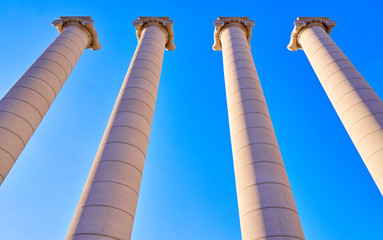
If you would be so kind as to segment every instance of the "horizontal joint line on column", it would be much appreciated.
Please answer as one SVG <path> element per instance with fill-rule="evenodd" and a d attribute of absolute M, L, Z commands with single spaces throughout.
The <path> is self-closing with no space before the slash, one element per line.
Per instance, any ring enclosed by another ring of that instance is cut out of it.
<path fill-rule="evenodd" d="M 157 58 L 161 63 L 162 61 L 162 57 L 160 57 L 154 53 L 150 51 L 140 50 L 139 50 L 136 55 L 136 56 L 141 53 L 147 53 L 151 54 Z"/>
<path fill-rule="evenodd" d="M 249 45 L 248 44 L 244 45 L 246 44 L 233 44 L 229 45 L 232 47 L 233 50 L 233 47 L 240 46 L 244 47 L 248 49 L 249 49 Z"/>
<path fill-rule="evenodd" d="M 248 147 L 252 148 L 250 147 L 254 145 L 261 144 L 268 145 L 273 147 L 279 151 L 280 151 L 279 147 L 278 147 L 273 144 L 265 142 L 258 142 L 254 143 L 250 143 L 240 148 L 235 152 L 234 153 L 233 155 L 235 155 L 241 150 L 244 148 Z"/>
<path fill-rule="evenodd" d="M 149 31 L 147 29 L 145 33 L 153 33 L 158 35 L 159 36 L 163 38 L 164 36 L 159 33 L 160 32 L 154 31 Z"/>
<path fill-rule="evenodd" d="M 155 88 L 156 92 L 158 91 L 158 88 L 156 84 L 155 84 L 151 81 L 143 77 L 132 77 L 128 78 L 128 83 L 126 85 L 126 86 L 123 90 L 124 93 L 126 89 L 131 88 L 140 88 L 138 87 L 133 87 L 127 86 L 128 84 L 129 86 L 129 81 L 134 81 L 131 79 L 135 79 L 144 80 L 148 82 Z"/>
<path fill-rule="evenodd" d="M 22 99 L 17 98 L 13 97 L 6 97 L 6 96 L 2 99 L 13 99 L 21 101 L 31 106 L 37 111 L 41 118 L 41 120 L 43 119 L 43 115 L 41 114 L 37 108 L 30 103 Z"/>
<path fill-rule="evenodd" d="M 119 238 L 117 238 L 109 235 L 97 233 L 75 233 L 71 236 L 76 236 L 87 235 L 96 236 L 100 236 L 109 238 L 117 240 L 122 240 Z"/>
<path fill-rule="evenodd" d="M 361 87 L 359 88 L 355 88 L 345 93 L 340 97 L 338 99 L 335 103 L 334 106 L 336 108 L 338 104 L 343 98 L 344 97 L 349 94 L 355 92 L 356 92 L 356 93 L 359 97 L 359 94 L 357 90 L 372 90 L 370 91 L 374 92 L 371 88 Z"/>
<path fill-rule="evenodd" d="M 22 78 L 27 78 L 27 77 L 30 78 L 34 78 L 46 84 L 51 88 L 54 93 L 55 97 L 56 97 L 58 93 L 56 93 L 56 91 L 54 89 L 49 83 L 38 77 L 29 75 L 24 75 L 26 76 L 22 76 Z M 25 81 L 24 79 L 22 80 Z"/>
<path fill-rule="evenodd" d="M 93 183 L 112 183 L 117 184 L 123 186 L 132 190 L 136 193 L 137 197 L 139 196 L 139 193 L 132 187 L 126 184 L 114 181 L 100 180 L 98 181 L 93 181 Z"/>
<path fill-rule="evenodd" d="M 255 126 L 251 127 L 247 127 L 236 132 L 233 136 L 234 139 L 238 134 L 239 134 L 244 131 L 251 129 L 261 128 L 264 129 L 268 130 L 273 133 L 275 134 L 273 129 L 267 128 L 268 127 L 258 126 Z"/>
<path fill-rule="evenodd" d="M 376 101 L 381 102 L 381 100 L 379 99 L 370 99 L 366 100 L 363 100 L 356 103 L 351 106 L 347 109 L 345 111 L 342 115 L 341 117 L 340 115 L 340 118 L 342 121 L 345 115 L 350 109 L 359 104 L 372 101 Z"/>
<path fill-rule="evenodd" d="M 378 114 L 383 114 L 383 112 L 375 112 L 377 113 L 372 113 L 365 116 L 359 119 L 351 125 L 349 129 L 345 129 L 347 130 L 347 132 L 351 131 L 354 126 L 359 122 L 364 119 L 368 117 L 372 116 L 376 117 L 374 116 Z"/>
<path fill-rule="evenodd" d="M 353 79 L 357 79 L 359 78 L 364 80 L 363 77 L 355 77 L 347 78 L 346 76 L 346 78 L 338 83 L 334 86 L 333 87 L 330 91 L 329 90 L 328 96 L 330 96 L 336 87 L 343 83 L 348 81 L 349 80 Z M 322 87 L 325 88 L 325 86 Z"/>
<path fill-rule="evenodd" d="M 143 36 L 145 37 L 141 38 L 141 41 L 143 41 L 147 39 L 152 39 L 156 41 L 165 47 L 165 42 L 162 42 L 155 38 L 147 36 Z"/>
<path fill-rule="evenodd" d="M 249 51 L 235 51 L 234 53 L 234 51 L 228 55 L 224 57 L 223 61 L 225 62 L 227 58 L 228 58 L 234 54 L 235 53 L 244 53 L 251 57 L 252 59 L 252 55 L 250 54 L 249 53 L 250 49 Z"/>
<path fill-rule="evenodd" d="M 220 41 L 222 42 L 222 46 L 226 45 L 228 42 L 232 42 L 232 40 L 239 40 L 237 39 L 245 41 L 247 44 L 247 40 L 243 38 L 239 37 L 232 37 L 234 38 L 229 38 L 229 40 L 225 42 Z"/>
<path fill-rule="evenodd" d="M 241 80 L 246 79 L 250 80 L 249 79 L 253 80 L 260 85 L 261 85 L 260 81 L 258 81 L 260 80 L 254 77 L 247 77 L 249 76 L 245 77 L 233 78 L 235 79 L 229 82 L 228 81 L 226 85 L 230 85 L 230 86 L 235 82 L 239 82 Z M 225 77 L 225 83 L 227 79 Z"/>
<path fill-rule="evenodd" d="M 53 74 L 58 80 L 59 84 L 60 82 L 61 89 L 63 85 L 63 84 L 58 76 L 52 71 L 46 68 L 40 66 L 36 66 L 32 65 L 33 66 L 29 69 L 37 68 L 44 69 L 44 70 L 49 72 Z"/>
<path fill-rule="evenodd" d="M 244 113 L 238 116 L 231 121 L 230 120 L 230 124 L 236 120 L 240 117 L 241 117 L 247 114 L 251 114 L 255 113 L 264 115 L 270 119 L 271 121 L 271 117 L 267 114 L 262 112 L 248 112 Z"/>
<path fill-rule="evenodd" d="M 353 64 L 348 60 L 350 59 L 345 58 L 347 59 L 340 59 L 334 60 L 324 66 L 320 69 L 320 71 L 319 75 L 322 74 L 323 71 L 332 64 L 335 63 L 339 68 L 338 62 L 350 62 L 348 63 Z"/>
<path fill-rule="evenodd" d="M 78 57 L 77 56 L 73 51 L 72 49 L 63 44 L 55 42 L 54 41 L 50 47 L 56 44 L 62 46 L 70 51 L 73 55 L 76 61 L 76 64 L 79 59 L 81 55 Z"/>
<path fill-rule="evenodd" d="M 16 162 L 16 160 L 11 153 L 7 151 L 7 150 L 0 146 L 0 149 L 7 153 L 10 157 L 11 155 L 11 157 L 13 161 L 14 164 Z"/>
<path fill-rule="evenodd" d="M 126 90 L 127 91 L 129 89 L 139 89 L 143 91 L 148 93 L 152 98 L 154 101 L 155 102 L 156 102 L 156 98 L 152 95 L 152 93 L 145 89 L 140 87 L 131 87 L 129 86 L 125 88 L 124 91 L 124 95 Z"/>
<path fill-rule="evenodd" d="M 252 210 L 245 213 L 240 216 L 240 218 L 241 220 L 243 216 L 244 218 L 247 214 L 257 211 L 264 209 L 277 208 L 282 209 L 289 210 L 297 214 L 299 213 L 295 210 L 287 207 L 277 206 L 270 206 L 268 207 L 263 207 L 255 209 Z"/>
<path fill-rule="evenodd" d="M 250 101 L 260 102 L 261 103 L 267 107 L 267 104 L 263 101 L 256 99 L 244 99 L 246 100 L 241 100 L 241 101 L 236 103 L 232 105 L 230 103 L 231 107 L 229 105 L 229 109 L 232 109 L 237 105 L 241 103 L 247 102 Z"/>
<path fill-rule="evenodd" d="M 230 65 L 235 63 L 239 61 L 245 61 L 251 63 L 253 63 L 253 60 L 249 60 L 248 58 L 239 58 L 237 59 L 236 59 L 233 61 L 229 63 L 225 63 L 224 66 L 224 68 L 228 68 L 229 65 L 230 67 Z"/>
<path fill-rule="evenodd" d="M 116 114 L 122 113 L 126 113 L 126 112 L 135 114 L 140 116 L 146 120 L 149 124 L 149 126 L 151 126 L 151 122 L 144 116 L 143 115 L 136 112 L 130 111 L 117 111 Z"/>
<path fill-rule="evenodd" d="M 115 125 L 113 124 L 110 128 L 110 129 L 119 127 L 130 128 L 135 130 L 139 132 L 144 135 L 144 136 L 147 140 L 149 143 L 149 139 L 148 135 L 147 137 L 145 133 L 138 129 L 134 127 L 127 125 Z"/>
<path fill-rule="evenodd" d="M 145 43 L 140 42 L 142 43 L 139 45 L 141 47 L 139 48 L 140 50 L 142 46 L 151 46 L 160 51 L 161 54 L 163 50 L 164 49 L 159 49 L 156 45 Z"/>
<path fill-rule="evenodd" d="M 377 153 L 383 150 L 383 148 L 382 148 L 378 150 L 373 153 L 366 159 L 365 164 L 366 166 L 367 164 L 372 156 L 373 156 Z"/>
<path fill-rule="evenodd" d="M 69 75 L 63 66 L 57 62 L 49 58 L 41 57 L 37 60 L 42 60 L 40 59 L 51 61 L 55 63 L 61 67 L 65 73 L 66 74 L 66 78 L 70 77 L 69 76 Z"/>
<path fill-rule="evenodd" d="M 158 83 L 160 79 L 159 75 L 158 77 L 157 75 L 154 71 L 149 68 L 141 67 L 134 67 L 134 64 L 133 67 L 131 71 L 138 69 L 144 69 L 151 72 L 152 73 L 153 73 L 156 78 L 156 79 Z"/>
<path fill-rule="evenodd" d="M 361 139 L 359 141 L 356 145 L 355 143 L 356 147 L 357 148 L 358 148 L 360 143 L 366 138 L 372 134 L 379 131 L 383 131 L 383 129 L 381 128 L 376 130 L 375 130 L 371 132 L 366 135 Z"/>
<path fill-rule="evenodd" d="M 274 184 L 283 186 L 287 188 L 291 191 L 292 191 L 290 186 L 286 184 L 277 182 L 259 182 L 261 183 L 256 183 L 249 185 L 242 189 L 238 192 L 238 196 L 240 194 L 247 189 L 258 185 L 267 184 Z M 285 169 L 284 166 L 283 169 Z"/>
<path fill-rule="evenodd" d="M 150 109 L 153 114 L 154 114 L 154 109 L 152 109 L 150 105 L 149 106 L 146 102 L 133 98 L 125 98 L 121 99 L 121 101 L 130 100 L 134 100 L 142 103 L 146 105 Z"/>
<path fill-rule="evenodd" d="M 160 82 L 155 82 L 155 83 L 153 82 L 149 79 L 145 77 L 141 76 L 129 76 L 128 78 L 128 82 L 127 86 L 129 84 L 129 80 L 132 79 L 143 79 L 149 82 L 154 86 L 157 91 L 158 89 L 158 83 Z M 125 89 L 127 88 L 126 86 Z"/>
<path fill-rule="evenodd" d="M 60 38 L 65 39 L 67 39 L 75 44 L 79 51 L 80 56 L 82 52 L 82 51 L 80 47 L 76 42 L 69 38 L 64 36 L 60 36 Z"/>
<path fill-rule="evenodd" d="M 1 110 L 0 108 L 0 112 L 4 112 L 12 114 L 24 120 L 31 128 L 34 133 L 35 131 L 36 130 L 28 120 L 21 116 L 17 114 L 10 111 L 5 110 Z"/>
<path fill-rule="evenodd" d="M 274 161 L 254 161 L 252 162 L 240 167 L 236 172 L 238 172 L 242 170 L 242 169 L 251 165 L 257 164 L 260 163 L 270 163 L 278 165 L 284 168 L 285 170 L 285 166 L 282 164 L 278 162 Z M 234 161 L 235 163 L 235 160 Z"/>
<path fill-rule="evenodd" d="M 263 97 L 263 91 L 257 88 L 253 87 L 244 87 L 246 88 L 241 88 L 231 93 L 227 98 L 228 102 L 229 102 L 229 101 L 233 94 L 234 94 L 240 91 L 252 89 L 252 90 L 256 90 L 256 91 L 260 92 L 260 93 Z"/>
<path fill-rule="evenodd" d="M 46 53 L 51 52 L 56 53 L 64 57 L 68 62 L 71 67 L 72 70 L 74 67 L 69 59 L 63 54 L 57 51 L 51 50 L 47 50 L 43 53 Z"/>
<path fill-rule="evenodd" d="M 245 67 L 238 67 L 240 68 L 235 68 L 235 69 L 228 73 L 224 74 L 225 76 L 225 78 L 232 74 L 232 73 L 239 72 L 241 70 L 249 70 L 255 73 L 256 75 L 257 73 L 254 69 Z"/>
<path fill-rule="evenodd" d="M 322 86 L 326 85 L 327 82 L 330 77 L 339 72 L 349 69 L 354 70 L 359 73 L 355 68 L 356 67 L 344 67 L 346 68 L 342 68 L 330 74 L 323 83 L 322 85 L 324 85 Z M 318 79 L 319 77 L 320 73 L 319 75 L 318 73 Z"/>
<path fill-rule="evenodd" d="M 126 164 L 134 168 L 139 172 L 142 177 L 143 173 L 143 172 L 135 166 L 134 165 L 124 161 L 120 160 L 112 160 L 106 159 L 108 160 L 100 160 L 99 163 L 103 162 L 107 162 L 109 161 L 113 162 L 117 162 L 121 163 Z"/>
<path fill-rule="evenodd" d="M 161 72 L 161 69 L 156 63 L 149 59 L 145 58 L 137 58 L 136 57 L 135 62 L 140 61 L 148 61 L 154 64 L 157 69 Z"/>
<path fill-rule="evenodd" d="M 376 178 L 375 183 L 376 181 L 376 185 L 379 180 L 383 175 L 383 173 L 382 173 Z"/>
<path fill-rule="evenodd" d="M 304 240 L 304 238 L 299 237 L 295 236 L 285 235 L 268 235 L 270 236 L 261 237 L 254 239 L 251 240 L 260 240 L 264 239 L 267 240 L 268 238 L 272 238 L 276 237 L 280 238 L 282 237 L 295 238 L 300 240 Z"/>
<path fill-rule="evenodd" d="M 334 53 L 342 53 L 342 54 L 344 53 L 339 50 L 335 50 L 335 51 L 328 52 L 321 56 L 319 59 L 312 63 L 312 66 L 316 65 L 319 62 L 325 57 Z M 327 44 L 317 50 L 316 52 L 320 50 L 319 49 L 324 48 L 329 45 L 331 44 Z M 313 57 L 315 53 L 309 58 L 309 59 Z"/>
<path fill-rule="evenodd" d="M 146 155 L 141 149 L 134 145 L 130 143 L 119 141 L 107 141 L 105 144 L 105 145 L 111 143 L 117 143 L 129 145 L 135 148 L 141 152 L 146 159 Z"/>
<path fill-rule="evenodd" d="M 23 142 L 23 147 L 27 146 L 26 145 L 26 143 L 24 141 L 18 134 L 11 130 L 7 128 L 0 126 L 0 129 L 3 129 L 11 133 L 21 140 L 22 144 Z"/>
<path fill-rule="evenodd" d="M 5 179 L 5 178 L 0 172 L 0 177 L 1 179 L 0 186 L 1 184 Z"/>
<path fill-rule="evenodd" d="M 134 216 L 130 213 L 127 211 L 120 208 L 115 207 L 107 205 L 103 205 L 95 204 L 93 205 L 85 205 L 81 208 L 90 207 L 105 207 L 115 209 L 123 212 L 127 214 L 133 219 L 134 219 Z"/>
<path fill-rule="evenodd" d="M 69 31 L 64 32 L 67 33 L 71 33 L 78 37 L 80 39 L 84 46 L 85 49 L 88 44 L 85 43 L 81 37 L 82 36 L 80 36 L 76 33 L 74 31 L 70 31 L 70 28 Z"/>
<path fill-rule="evenodd" d="M 328 46 L 332 45 L 336 46 L 336 44 L 334 43 L 326 43 L 328 44 L 324 44 L 313 52 L 310 56 L 306 56 L 310 59 L 316 54 L 314 53 L 317 53 L 320 49 L 325 48 Z M 317 62 L 323 57 L 329 54 L 329 53 L 338 52 L 342 53 L 340 49 L 338 50 L 337 50 L 327 53 L 320 58 Z"/>
<path fill-rule="evenodd" d="M 324 39 L 332 39 L 328 36 L 330 35 L 327 35 L 323 37 L 320 37 L 312 42 L 311 43 L 309 47 L 307 49 L 310 49 L 313 45 L 315 43 Z M 307 48 L 303 48 L 305 49 Z"/>
<path fill-rule="evenodd" d="M 38 94 L 45 100 L 48 105 L 48 109 L 50 107 L 50 103 L 49 102 L 44 95 L 43 95 L 39 92 L 34 89 L 33 89 L 29 87 L 23 86 L 19 86 L 17 85 L 12 88 L 23 88 L 28 89 L 32 91 L 37 93 Z"/>

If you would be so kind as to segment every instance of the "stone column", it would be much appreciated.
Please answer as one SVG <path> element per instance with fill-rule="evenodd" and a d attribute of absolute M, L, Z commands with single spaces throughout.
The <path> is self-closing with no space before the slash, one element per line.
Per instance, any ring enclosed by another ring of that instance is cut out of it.
<path fill-rule="evenodd" d="M 138 44 L 103 137 L 77 208 L 69 230 L 66 239 L 75 239 L 79 240 L 90 239 L 130 239 L 131 235 L 147 149 L 159 83 L 164 52 L 164 48 L 170 51 L 175 49 L 173 41 L 173 22 L 167 17 L 141 17 L 137 20 L 133 21 L 138 39 Z"/>
<path fill-rule="evenodd" d="M 291 40 L 288 49 L 292 51 L 303 49 L 311 64 L 333 106 L 374 180 L 383 195 L 383 105 L 382 101 L 337 45 L 334 42 L 329 35 L 331 30 L 337 24 L 326 17 L 299 17 L 295 22 L 295 26 L 291 36 Z"/>
<path fill-rule="evenodd" d="M 222 50 L 224 67 L 225 81 L 232 149 L 233 155 L 235 175 L 241 230 L 243 240 L 266 239 L 304 239 L 304 236 L 292 192 L 281 155 L 261 86 L 253 60 L 249 43 L 251 36 L 251 30 L 255 23 L 248 18 L 220 17 L 214 22 L 215 28 L 213 49 L 217 51 Z"/>
<path fill-rule="evenodd" d="M 56 26 L 60 34 L 53 42 L 23 75 L 0 101 L 0 186 L 10 170 L 40 123 L 70 74 L 80 57 L 85 48 L 90 48 L 96 50 L 101 48 L 96 31 L 93 25 L 93 20 L 89 17 L 61 17 L 61 19 L 52 22 L 52 25 Z"/>

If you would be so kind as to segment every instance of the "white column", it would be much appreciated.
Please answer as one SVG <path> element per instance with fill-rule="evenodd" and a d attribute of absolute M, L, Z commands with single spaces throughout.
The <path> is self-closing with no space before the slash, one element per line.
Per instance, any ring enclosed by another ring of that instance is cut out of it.
<path fill-rule="evenodd" d="M 164 48 L 174 51 L 172 22 L 168 17 L 141 17 L 132 23 L 136 28 L 137 37 L 139 42 L 119 94 L 84 189 L 69 230 L 66 239 L 75 239 L 79 240 L 90 239 L 106 240 L 113 239 L 130 239 L 133 225 L 148 144 L 163 60 Z"/>
<path fill-rule="evenodd" d="M 295 27 L 292 33 L 291 40 L 288 49 L 294 51 L 299 49 L 303 49 L 325 91 L 338 115 L 364 162 L 382 194 L 383 192 L 383 102 L 366 81 L 341 50 L 334 42 L 329 35 L 332 28 L 337 24 L 325 18 L 304 17 L 300 17 L 295 22 Z"/>
<path fill-rule="evenodd" d="M 215 32 L 215 41 L 213 49 L 218 51 L 222 50 L 224 66 L 225 81 L 230 129 L 235 175 L 241 230 L 243 240 L 266 239 L 284 240 L 289 239 L 305 239 L 293 196 L 268 110 L 261 86 L 253 60 L 249 43 L 251 36 L 251 29 L 255 23 L 247 18 L 239 18 L 221 17 L 213 23 L 216 27 Z"/>
<path fill-rule="evenodd" d="M 3 181 L 35 131 L 67 79 L 85 49 L 90 48 L 96 50 L 101 48 L 97 38 L 97 34 L 90 17 L 62 17 L 51 24 L 57 27 L 60 34 L 53 42 L 23 75 L 0 101 L 0 186 Z"/>

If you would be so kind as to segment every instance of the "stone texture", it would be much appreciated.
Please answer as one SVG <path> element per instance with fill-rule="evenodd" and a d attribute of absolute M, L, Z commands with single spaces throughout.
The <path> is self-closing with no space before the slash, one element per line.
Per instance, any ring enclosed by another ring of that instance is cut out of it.
<path fill-rule="evenodd" d="M 214 35 L 215 39 L 213 50 L 222 50 L 224 66 L 225 80 L 230 129 L 239 210 L 242 238 L 243 240 L 266 239 L 304 239 L 304 236 L 292 193 L 271 121 L 266 103 L 253 60 L 249 43 L 251 35 L 251 28 L 255 23 L 247 18 L 239 18 L 221 17 L 213 23 L 216 27 Z"/>
<path fill-rule="evenodd" d="M 132 23 L 136 28 L 138 44 L 113 110 L 80 200 L 69 230 L 66 239 L 90 240 L 95 239 L 119 239 L 123 240 L 130 239 L 133 225 L 149 138 L 156 100 L 162 65 L 163 56 L 165 47 L 169 50 L 176 49 L 173 40 L 172 21 L 166 17 L 141 17 Z"/>
<path fill-rule="evenodd" d="M 90 17 L 60 17 L 62 18 L 51 23 L 58 28 L 60 34 L 53 42 L 24 74 L 0 101 L 0 186 L 5 178 L 45 115 L 73 69 L 84 50 L 90 47 L 95 50 L 102 47 L 98 42 L 97 35 Z"/>
<path fill-rule="evenodd" d="M 382 180 L 383 172 L 383 159 L 382 155 L 383 149 L 383 119 L 382 115 L 383 111 L 383 103 L 366 81 L 331 38 L 329 35 L 331 29 L 336 23 L 325 18 L 317 17 L 299 17 L 295 22 L 295 26 L 293 31 L 288 49 L 295 51 L 299 49 L 303 49 L 325 91 L 344 126 L 382 194 L 383 194 L 383 184 Z"/>

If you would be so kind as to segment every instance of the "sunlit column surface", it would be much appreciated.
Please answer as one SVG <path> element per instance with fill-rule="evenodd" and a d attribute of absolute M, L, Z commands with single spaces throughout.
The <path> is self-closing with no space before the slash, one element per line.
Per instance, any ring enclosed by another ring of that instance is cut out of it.
<path fill-rule="evenodd" d="M 336 24 L 334 21 L 328 20 L 328 17 L 300 17 L 294 22 L 295 26 L 291 36 L 291 40 L 288 49 L 294 51 L 299 49 L 303 49 L 323 87 L 338 115 L 348 133 L 382 194 L 383 193 L 383 104 L 381 100 L 358 71 L 331 38 L 329 34 L 331 30 Z"/>
<path fill-rule="evenodd" d="M 90 17 L 61 17 L 61 19 L 51 22 L 57 28 L 60 34 L 53 42 L 24 74 L 0 101 L 0 185 L 10 170 L 40 123 L 70 74 L 85 49 L 90 48 L 96 50 L 101 48 L 93 22 Z"/>
<path fill-rule="evenodd" d="M 246 240 L 263 239 L 305 239 L 286 172 L 262 90 L 253 60 L 249 43 L 251 36 L 251 30 L 255 23 L 247 18 L 227 18 L 221 17 L 214 22 L 215 28 L 213 49 L 218 51 L 222 49 L 224 67 L 225 81 L 230 129 L 236 184 L 242 239 Z"/>
<path fill-rule="evenodd" d="M 175 49 L 173 41 L 173 22 L 167 17 L 141 17 L 137 20 L 133 21 L 138 39 L 138 45 L 125 78 L 103 137 L 73 219 L 66 239 L 88 240 L 93 239 L 104 240 L 115 239 L 130 239 L 133 225 L 147 149 L 160 78 L 164 49 L 171 50 Z"/>

